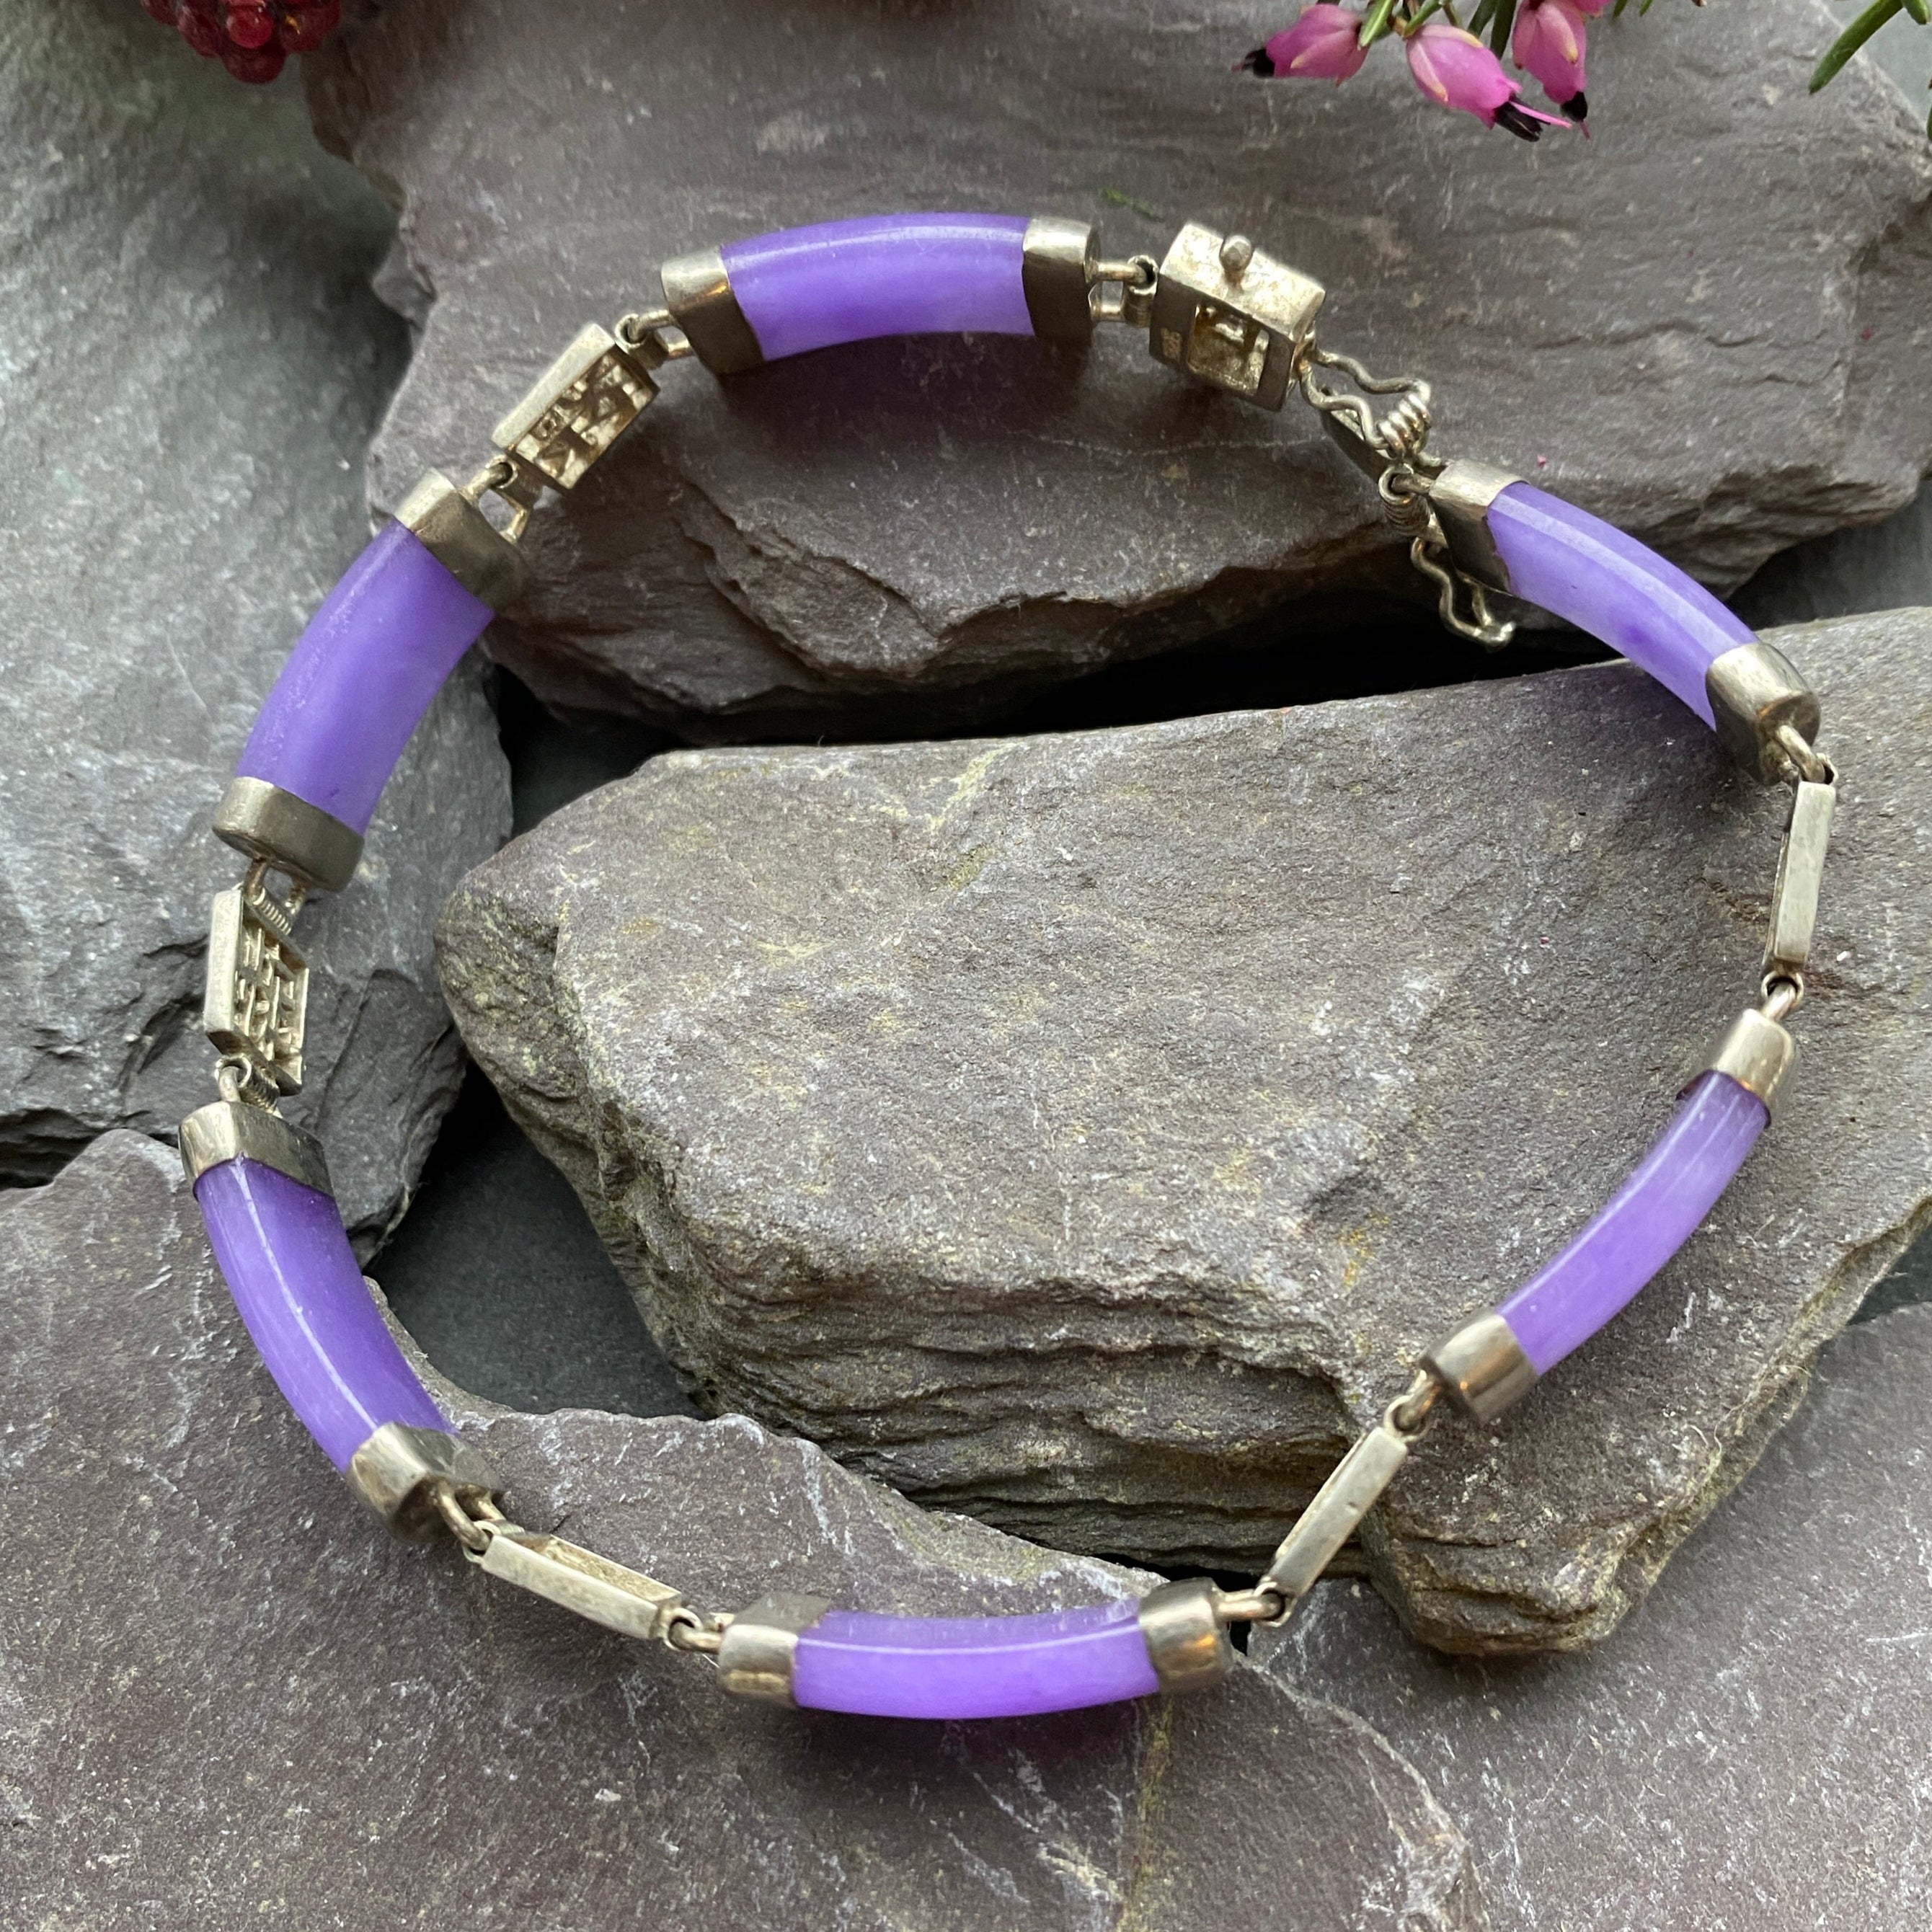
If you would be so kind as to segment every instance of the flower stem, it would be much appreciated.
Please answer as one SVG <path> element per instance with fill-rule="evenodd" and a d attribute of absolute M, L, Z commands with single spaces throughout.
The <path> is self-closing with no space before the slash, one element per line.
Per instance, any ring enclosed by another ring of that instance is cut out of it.
<path fill-rule="evenodd" d="M 1390 31 L 1396 0 L 1374 0 L 1360 31 L 1358 44 L 1366 49 Z M 1902 0 L 1894 0 L 1894 4 L 1902 4 Z"/>
<path fill-rule="evenodd" d="M 1816 94 L 1830 82 L 1860 49 L 1906 4 L 1906 0 L 1872 0 L 1872 4 L 1854 19 L 1820 61 L 1809 82 L 1809 92 Z"/>

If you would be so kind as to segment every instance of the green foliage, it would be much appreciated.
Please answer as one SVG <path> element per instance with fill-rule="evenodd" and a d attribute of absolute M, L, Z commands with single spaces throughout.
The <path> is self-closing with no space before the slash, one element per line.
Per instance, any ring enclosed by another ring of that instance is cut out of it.
<path fill-rule="evenodd" d="M 1873 3 L 1852 20 L 1819 62 L 1810 80 L 1809 90 L 1814 94 L 1827 85 L 1871 37 L 1904 8 L 1906 0 L 1873 0 Z M 1914 18 L 1925 19 L 1925 0 L 1919 0 Z"/>

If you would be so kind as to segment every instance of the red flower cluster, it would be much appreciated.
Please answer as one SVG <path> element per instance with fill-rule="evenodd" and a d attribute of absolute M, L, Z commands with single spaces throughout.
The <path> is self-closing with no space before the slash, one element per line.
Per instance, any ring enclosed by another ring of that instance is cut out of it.
<path fill-rule="evenodd" d="M 220 59 L 232 75 L 246 82 L 266 83 L 278 76 L 289 53 L 313 52 L 334 31 L 340 21 L 340 0 L 141 0 L 146 10 L 156 20 L 175 28 L 199 55 Z"/>

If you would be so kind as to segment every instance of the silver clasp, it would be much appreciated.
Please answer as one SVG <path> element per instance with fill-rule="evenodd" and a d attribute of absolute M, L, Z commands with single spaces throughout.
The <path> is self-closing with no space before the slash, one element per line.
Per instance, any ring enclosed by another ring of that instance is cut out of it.
<path fill-rule="evenodd" d="M 1323 287 L 1237 235 L 1225 236 L 1191 222 L 1176 236 L 1160 266 L 1153 292 L 1149 344 L 1156 359 L 1270 410 L 1282 407 L 1305 352 L 1312 346 L 1314 320 L 1325 297 Z"/>
<path fill-rule="evenodd" d="M 1508 590 L 1508 580 L 1490 536 L 1486 512 L 1496 493 L 1514 479 L 1480 464 L 1445 461 L 1426 448 L 1432 424 L 1430 385 L 1413 376 L 1376 377 L 1356 359 L 1319 348 L 1311 342 L 1298 368 L 1298 379 L 1303 398 L 1318 411 L 1330 438 L 1374 482 L 1390 525 L 1408 539 L 1412 565 L 1437 586 L 1438 616 L 1446 628 L 1492 650 L 1502 648 L 1514 638 L 1514 625 L 1495 617 L 1488 602 L 1491 591 Z M 1340 369 L 1358 393 L 1324 388 L 1315 374 L 1318 368 Z M 1400 400 L 1378 417 L 1367 398 L 1396 395 Z"/>

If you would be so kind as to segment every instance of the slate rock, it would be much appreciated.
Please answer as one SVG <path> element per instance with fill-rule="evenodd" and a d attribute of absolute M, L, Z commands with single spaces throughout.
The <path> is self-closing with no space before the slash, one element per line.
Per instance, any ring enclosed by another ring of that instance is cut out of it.
<path fill-rule="evenodd" d="M 1751 1480 L 1724 1503 L 1650 1600 L 1610 1641 L 1588 1657 L 1477 1661 L 1431 1657 L 1408 1641 L 1366 1592 L 1344 1583 L 1318 1588 L 1283 1639 L 1267 1633 L 1256 1648 L 1284 1682 L 1358 1708 L 1416 1762 L 1469 1838 L 1495 1924 L 1523 1932 L 1622 1932 L 1632 1926 L 1753 1927 L 1771 1932 L 1837 1924 L 1905 1932 L 1932 1912 L 1932 1850 L 1924 1741 L 1932 1727 L 1932 1605 L 1924 1562 L 1924 1524 L 1932 1517 L 1932 1310 L 1912 1308 L 1849 1330 L 1825 1351 L 1805 1406 L 1767 1450 Z"/>
<path fill-rule="evenodd" d="M 1408 1767 L 1358 1719 L 1244 1666 L 1215 1694 L 1059 1718 L 962 1727 L 853 1721 L 741 1705 L 718 1693 L 706 1663 L 628 1642 L 501 1588 L 454 1554 L 396 1544 L 352 1500 L 286 1412 L 212 1273 L 191 1202 L 170 1156 L 150 1141 L 105 1136 L 46 1189 L 0 1204 L 0 1338 L 10 1539 L 0 1597 L 0 1890 L 17 1922 L 51 1925 L 381 1927 L 421 1924 L 586 1929 L 669 1922 L 700 1932 L 1221 1927 L 1473 1928 L 1484 1922 L 1458 1835 Z M 1148 1580 L 934 1516 L 748 1422 L 493 1411 L 445 1390 L 460 1420 L 506 1474 L 517 1513 L 727 1603 L 782 1582 L 908 1611 L 1023 1610 L 1131 1592 Z"/>
<path fill-rule="evenodd" d="M 1526 1279 L 1602 1202 L 1667 1118 L 1672 1097 L 1754 989 L 1785 795 L 1736 775 L 1691 714 L 1629 666 L 1609 664 L 1492 683 L 1065 736 L 885 747 L 674 753 L 567 807 L 478 870 L 448 902 L 438 937 L 444 984 L 466 1042 L 519 1121 L 575 1184 L 658 1339 L 704 1400 L 798 1432 L 904 1492 L 1065 1548 L 1236 1570 L 1257 1566 L 1348 1440 L 1401 1389 L 1418 1350 Z M 1634 1310 L 1491 1433 L 1446 1424 L 1394 1490 L 1368 1560 L 1414 1628 L 1448 1648 L 1567 1647 L 1607 1631 L 1797 1400 L 1810 1359 L 1928 1220 L 1928 956 L 1932 919 L 1932 615 L 1918 610 L 1773 633 L 1819 685 L 1844 784 L 1791 1104 L 1709 1226 Z"/>
<path fill-rule="evenodd" d="M 1906 507 L 1878 524 L 1840 531 L 1802 544 L 1772 560 L 1732 599 L 1732 608 L 1756 628 L 1868 611 L 1932 604 L 1932 485 L 1928 485 Z"/>
<path fill-rule="evenodd" d="M 426 466 L 480 458 L 490 426 L 583 322 L 650 303 L 663 259 L 778 226 L 898 208 L 983 206 L 1101 220 L 1111 253 L 1160 252 L 1186 218 L 1244 230 L 1325 284 L 1324 340 L 1434 383 L 1439 447 L 1516 466 L 1654 542 L 1715 584 L 1736 584 L 1774 550 L 1906 502 L 1932 458 L 1932 397 L 1918 375 L 1932 304 L 1932 153 L 1896 86 L 1862 60 L 1815 100 L 1804 83 L 1832 22 L 1816 0 L 1768 0 L 1716 19 L 1675 8 L 1594 30 L 1592 142 L 1552 137 L 1535 151 L 1424 106 L 1387 49 L 1346 88 L 1260 84 L 1228 70 L 1270 22 L 1232 0 L 1189 10 L 1112 0 L 933 9 L 596 0 L 388 0 L 309 65 L 317 128 L 398 202 L 422 346 L 370 455 L 373 497 L 392 506 Z M 687 730 L 817 732 L 828 715 L 916 734 L 1012 688 L 1192 640 L 1318 587 L 1414 584 L 1364 485 L 1299 404 L 1278 419 L 1156 370 L 1140 338 L 1110 329 L 1086 358 L 1002 338 L 863 344 L 778 365 L 720 388 L 694 364 L 674 368 L 644 428 L 530 532 L 536 585 L 492 648 L 554 704 L 683 715 Z"/>
<path fill-rule="evenodd" d="M 351 172 L 316 148 L 292 93 L 243 89 L 119 0 L 28 0 L 0 20 L 0 148 L 9 182 L 0 222 L 0 1183 L 43 1179 L 94 1134 L 118 1124 L 162 1133 L 213 1094 L 214 1053 L 198 1030 L 209 899 L 242 865 L 207 829 L 254 713 L 305 620 L 368 535 L 356 470 L 400 362 L 400 332 L 364 286 L 383 245 L 384 213 Z M 440 700 L 386 797 L 352 889 L 304 916 L 301 936 L 312 962 L 311 1087 L 289 1111 L 320 1127 L 347 1216 L 366 1237 L 394 1219 L 459 1078 L 460 1056 L 434 977 L 434 910 L 453 884 L 508 832 L 508 778 L 476 666 Z"/>

